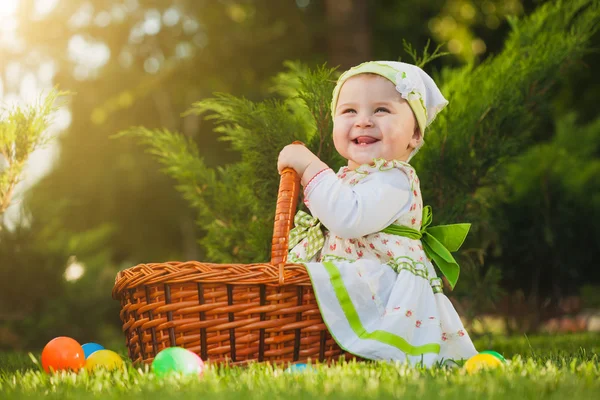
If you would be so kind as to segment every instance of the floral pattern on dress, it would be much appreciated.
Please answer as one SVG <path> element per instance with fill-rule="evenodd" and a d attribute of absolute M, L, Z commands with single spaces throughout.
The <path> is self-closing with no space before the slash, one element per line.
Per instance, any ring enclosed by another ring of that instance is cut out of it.
<path fill-rule="evenodd" d="M 378 232 L 359 238 L 346 239 L 324 232 L 325 244 L 319 255 L 319 261 L 350 261 L 360 259 L 373 259 L 383 263 L 388 263 L 393 269 L 398 270 L 396 257 L 400 256 L 404 257 L 403 266 L 408 259 L 411 265 L 410 270 L 417 271 L 417 275 L 427 279 L 435 276 L 433 268 L 429 269 L 423 262 L 426 256 L 420 241 L 400 236 Z M 403 225 L 417 230 L 421 228 L 422 211 L 423 207 L 418 177 L 413 167 L 405 162 L 394 160 L 375 159 L 372 164 L 364 164 L 353 170 L 343 166 L 336 175 L 339 179 L 350 185 L 355 185 L 370 174 L 396 168 L 404 172 L 408 178 L 411 191 L 409 211 L 401 215 L 393 224 Z M 300 242 L 290 253 L 290 262 L 307 262 L 304 243 Z"/>

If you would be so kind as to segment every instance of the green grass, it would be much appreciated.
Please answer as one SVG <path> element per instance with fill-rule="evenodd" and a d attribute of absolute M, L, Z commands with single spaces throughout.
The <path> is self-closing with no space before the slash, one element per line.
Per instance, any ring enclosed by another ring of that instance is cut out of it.
<path fill-rule="evenodd" d="M 45 374 L 27 354 L 0 354 L 0 399 L 40 398 L 61 399 L 168 399 L 172 398 L 217 399 L 259 399 L 282 398 L 289 400 L 301 398 L 336 398 L 353 399 L 357 398 L 448 399 L 494 399 L 498 398 L 529 399 L 600 398 L 600 335 L 574 335 L 479 339 L 477 349 L 492 348 L 504 354 L 510 360 L 503 369 L 469 375 L 461 368 L 448 369 L 444 368 L 420 369 L 398 364 L 376 363 L 339 363 L 332 366 L 317 365 L 313 371 L 292 374 L 279 367 L 262 364 L 256 364 L 246 368 L 208 368 L 202 379 L 174 376 L 162 380 L 146 370 L 137 369 L 130 365 L 125 369 L 110 373 L 105 371 L 74 373 Z"/>

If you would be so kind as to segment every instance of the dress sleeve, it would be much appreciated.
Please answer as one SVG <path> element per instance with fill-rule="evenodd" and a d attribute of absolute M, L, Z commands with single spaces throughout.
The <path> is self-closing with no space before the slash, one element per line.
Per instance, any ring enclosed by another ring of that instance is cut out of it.
<path fill-rule="evenodd" d="M 380 231 L 394 222 L 404 213 L 409 211 L 412 194 L 409 179 L 404 171 L 395 168 L 388 170 L 375 172 L 368 175 L 353 186 L 343 183 L 332 170 L 323 171 L 310 182 L 305 189 L 305 201 L 313 216 L 318 218 L 327 229 L 333 234 L 343 238 L 356 238 Z"/>

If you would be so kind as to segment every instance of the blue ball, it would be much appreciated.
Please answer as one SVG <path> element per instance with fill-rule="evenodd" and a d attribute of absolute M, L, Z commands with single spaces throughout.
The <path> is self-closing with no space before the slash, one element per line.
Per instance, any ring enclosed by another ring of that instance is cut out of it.
<path fill-rule="evenodd" d="M 310 371 L 314 370 L 313 369 L 312 367 L 304 363 L 300 363 L 292 365 L 291 366 L 287 368 L 285 372 L 290 373 L 302 373 Z"/>
<path fill-rule="evenodd" d="M 96 343 L 90 342 L 91 343 L 86 343 L 82 345 L 83 350 L 85 359 L 86 359 L 93 353 L 99 350 L 103 350 L 105 348 L 101 345 Z"/>

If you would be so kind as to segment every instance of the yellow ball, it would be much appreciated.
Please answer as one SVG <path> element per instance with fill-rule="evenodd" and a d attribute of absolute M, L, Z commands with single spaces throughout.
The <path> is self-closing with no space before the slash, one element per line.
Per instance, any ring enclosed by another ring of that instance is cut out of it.
<path fill-rule="evenodd" d="M 465 362 L 464 367 L 469 374 L 477 372 L 482 369 L 490 369 L 502 366 L 502 361 L 495 357 L 489 354 L 481 353 L 472 357 Z"/>
<path fill-rule="evenodd" d="M 91 354 L 86 360 L 86 364 L 85 366 L 86 370 L 91 371 L 97 368 L 103 368 L 109 370 L 120 369 L 123 365 L 123 361 L 119 355 L 113 351 L 104 349 L 103 350 L 99 350 Z"/>

